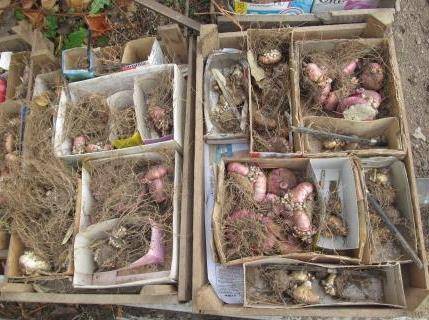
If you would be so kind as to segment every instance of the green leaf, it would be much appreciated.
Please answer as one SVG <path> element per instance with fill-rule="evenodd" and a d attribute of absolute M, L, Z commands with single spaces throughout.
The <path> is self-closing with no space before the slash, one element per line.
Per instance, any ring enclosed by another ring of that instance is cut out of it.
<path fill-rule="evenodd" d="M 25 17 L 21 8 L 17 8 L 14 13 L 15 17 L 18 21 L 26 19 L 25 18 Z"/>
<path fill-rule="evenodd" d="M 46 17 L 45 18 L 44 25 L 45 31 L 44 33 L 47 37 L 52 39 L 56 37 L 57 32 L 58 28 L 58 21 L 56 16 L 50 15 Z"/>
<path fill-rule="evenodd" d="M 104 35 L 105 36 L 98 37 L 96 41 L 96 46 L 99 47 L 103 47 L 108 45 L 109 39 L 108 37 Z"/>
<path fill-rule="evenodd" d="M 88 30 L 82 27 L 81 26 L 78 30 L 71 33 L 67 36 L 64 42 L 64 49 L 68 49 L 76 47 L 79 47 L 83 45 L 85 40 L 86 39 L 88 34 Z"/>
<path fill-rule="evenodd" d="M 111 5 L 111 1 L 109 0 L 93 0 L 91 4 L 90 10 L 89 13 L 92 14 L 96 14 L 101 12 L 105 7 L 109 7 Z"/>

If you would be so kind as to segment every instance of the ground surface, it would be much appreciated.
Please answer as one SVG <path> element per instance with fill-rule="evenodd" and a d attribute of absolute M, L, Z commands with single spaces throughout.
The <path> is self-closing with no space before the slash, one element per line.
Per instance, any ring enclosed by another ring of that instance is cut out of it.
<path fill-rule="evenodd" d="M 411 137 L 417 177 L 429 177 L 429 74 L 428 70 L 429 60 L 429 0 L 402 0 L 401 5 L 401 12 L 396 15 L 393 29 L 400 68 L 408 120 L 411 134 L 415 133 L 416 129 L 420 128 L 423 135 L 419 138 Z M 105 320 L 126 318 L 133 319 L 160 319 L 205 319 L 209 320 L 218 319 L 218 317 L 196 316 L 185 314 L 130 308 L 82 306 L 50 306 L 30 305 L 19 309 L 16 304 L 8 305 L 0 305 L 0 319 L 71 319 L 92 320 L 101 319 Z M 422 211 L 425 233 L 429 235 L 429 209 Z M 424 142 L 423 136 L 427 139 Z"/>

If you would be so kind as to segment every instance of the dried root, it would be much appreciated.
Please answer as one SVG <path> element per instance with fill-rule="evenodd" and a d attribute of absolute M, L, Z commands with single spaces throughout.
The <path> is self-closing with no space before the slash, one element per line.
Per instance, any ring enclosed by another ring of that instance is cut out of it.
<path fill-rule="evenodd" d="M 92 150 L 97 146 L 102 149 L 109 145 L 109 135 L 110 131 L 108 123 L 109 123 L 109 109 L 107 104 L 106 97 L 95 95 L 91 95 L 84 98 L 80 101 L 76 103 L 71 103 L 67 105 L 65 120 L 65 133 L 67 137 L 74 139 L 73 148 L 73 153 L 80 153 L 93 152 L 98 150 Z"/>
<path fill-rule="evenodd" d="M 11 170 L 11 174 L 2 185 L 2 191 L 5 198 L 5 206 L 9 212 L 13 214 L 12 229 L 17 231 L 25 246 L 34 252 L 37 257 L 48 264 L 50 272 L 64 272 L 70 262 L 70 256 L 72 245 L 71 237 L 73 233 L 77 176 L 58 159 L 52 157 L 41 160 L 26 160 L 22 167 L 18 165 Z"/>

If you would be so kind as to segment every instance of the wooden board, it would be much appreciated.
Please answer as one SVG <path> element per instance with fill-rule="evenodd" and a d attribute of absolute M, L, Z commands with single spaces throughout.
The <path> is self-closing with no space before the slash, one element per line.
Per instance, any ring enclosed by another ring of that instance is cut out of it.
<path fill-rule="evenodd" d="M 156 1 L 150 0 L 135 0 L 139 3 L 145 7 L 173 20 L 174 21 L 198 32 L 200 31 L 201 25 L 200 23 L 164 5 L 163 5 Z"/>
<path fill-rule="evenodd" d="M 194 168 L 193 168 L 195 120 L 194 102 L 195 94 L 195 53 L 196 39 L 192 36 L 189 41 L 188 76 L 187 82 L 186 105 L 186 110 L 184 134 L 183 157 L 183 179 L 189 181 L 183 185 L 182 189 L 181 212 L 181 230 L 179 258 L 179 270 L 178 301 L 190 301 L 192 294 L 192 220 L 193 207 L 192 205 L 193 191 L 193 180 Z"/>

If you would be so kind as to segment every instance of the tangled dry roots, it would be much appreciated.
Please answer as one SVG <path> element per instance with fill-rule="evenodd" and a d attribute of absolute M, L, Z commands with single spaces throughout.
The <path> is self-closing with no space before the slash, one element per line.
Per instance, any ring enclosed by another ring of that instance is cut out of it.
<path fill-rule="evenodd" d="M 119 139 L 123 139 L 131 137 L 135 133 L 136 129 L 136 121 L 135 112 L 134 108 L 124 108 L 126 109 L 116 110 L 110 113 L 110 123 L 111 133 Z"/>
<path fill-rule="evenodd" d="M 53 157 L 52 139 L 53 135 L 53 118 L 55 114 L 54 108 L 50 106 L 43 107 L 33 106 L 26 118 L 24 140 L 23 142 L 25 155 L 30 158 L 41 159 Z"/>
<path fill-rule="evenodd" d="M 56 272 L 64 271 L 69 263 L 68 259 L 72 244 L 70 240 L 62 244 L 69 229 L 74 227 L 75 200 L 77 181 L 77 175 L 73 172 L 62 162 L 54 157 L 49 159 L 37 160 L 27 160 L 20 166 L 16 165 L 11 171 L 11 175 L 3 185 L 3 193 L 6 198 L 6 205 L 9 212 L 13 213 L 12 228 L 17 231 L 25 246 L 33 250 L 36 255 L 49 262 Z"/>
<path fill-rule="evenodd" d="M 83 135 L 89 136 L 89 143 L 104 143 L 108 142 L 109 136 L 109 128 L 108 124 L 109 118 L 109 109 L 107 104 L 106 97 L 98 95 L 92 94 L 75 103 L 68 103 L 65 118 L 65 133 L 67 137 L 72 138 Z"/>
<path fill-rule="evenodd" d="M 139 181 L 139 177 L 146 172 L 150 165 L 155 165 L 155 163 L 139 159 L 116 159 L 111 161 L 98 163 L 92 163 L 88 166 L 91 177 L 91 192 L 95 200 L 95 206 L 92 217 L 93 223 L 97 223 L 103 221 L 115 218 L 123 218 L 127 216 L 136 216 L 149 218 L 162 225 L 167 221 L 171 220 L 173 210 L 172 201 L 174 190 L 173 175 L 169 174 L 164 186 L 169 199 L 159 204 L 154 201 L 149 192 L 143 195 L 144 191 Z M 171 168 L 173 167 L 173 160 L 169 158 L 165 158 L 164 165 Z"/>

